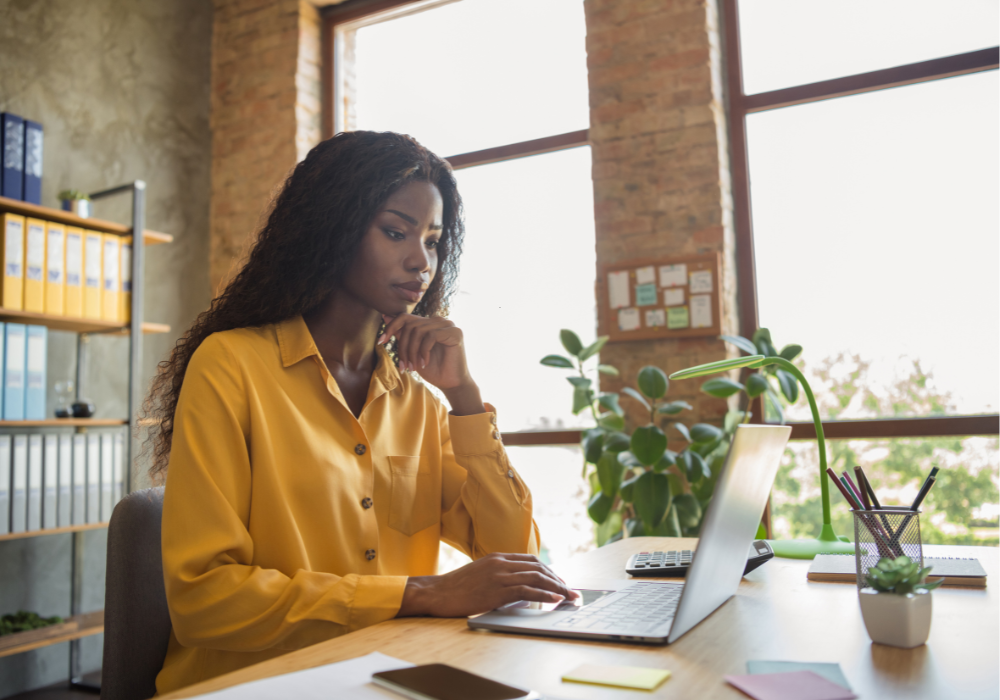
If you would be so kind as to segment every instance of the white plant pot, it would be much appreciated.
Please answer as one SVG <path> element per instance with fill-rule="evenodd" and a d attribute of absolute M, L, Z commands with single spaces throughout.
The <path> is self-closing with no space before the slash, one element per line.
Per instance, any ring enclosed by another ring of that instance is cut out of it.
<path fill-rule="evenodd" d="M 874 642 L 901 648 L 912 648 L 925 644 L 929 635 L 932 613 L 932 596 L 930 591 L 922 591 L 909 595 L 900 595 L 889 593 L 880 593 L 871 588 L 865 588 L 858 592 L 863 619 L 869 635 Z"/>

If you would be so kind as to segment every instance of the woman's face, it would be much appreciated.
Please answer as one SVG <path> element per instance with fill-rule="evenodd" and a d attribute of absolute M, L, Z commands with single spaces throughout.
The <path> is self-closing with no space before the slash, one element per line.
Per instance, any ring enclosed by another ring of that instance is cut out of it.
<path fill-rule="evenodd" d="M 443 200 L 439 191 L 433 183 L 417 181 L 404 185 L 389 198 L 370 224 L 363 238 L 356 257 L 344 280 L 343 289 L 364 304 L 383 314 L 394 316 L 412 310 L 423 296 L 434 277 L 438 266 L 437 244 L 442 232 Z"/>

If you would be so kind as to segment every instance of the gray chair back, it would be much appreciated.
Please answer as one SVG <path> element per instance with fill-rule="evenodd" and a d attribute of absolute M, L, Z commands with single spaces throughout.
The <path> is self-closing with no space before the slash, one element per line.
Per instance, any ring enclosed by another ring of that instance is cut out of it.
<path fill-rule="evenodd" d="M 101 687 L 101 700 L 144 700 L 156 695 L 155 679 L 161 669 L 167 650 L 171 627 L 163 580 L 161 552 L 161 518 L 164 492 L 162 487 L 132 492 L 116 505 L 109 524 L 107 554 L 104 642 Z"/>

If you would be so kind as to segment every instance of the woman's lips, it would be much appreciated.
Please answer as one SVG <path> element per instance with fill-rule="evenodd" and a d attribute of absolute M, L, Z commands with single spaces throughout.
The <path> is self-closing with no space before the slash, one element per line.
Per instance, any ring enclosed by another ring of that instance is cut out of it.
<path fill-rule="evenodd" d="M 401 298 L 412 303 L 418 302 L 423 295 L 424 291 L 423 289 L 418 287 L 414 289 L 411 289 L 406 286 L 398 285 L 393 285 L 393 288 Z"/>

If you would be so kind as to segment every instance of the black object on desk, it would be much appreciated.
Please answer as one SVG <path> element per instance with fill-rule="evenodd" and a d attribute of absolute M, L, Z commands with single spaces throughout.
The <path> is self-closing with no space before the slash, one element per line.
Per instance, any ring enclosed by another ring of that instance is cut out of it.
<path fill-rule="evenodd" d="M 685 577 L 691 565 L 693 556 L 693 550 L 641 552 L 630 557 L 626 565 L 626 573 L 636 577 Z M 763 540 L 757 540 L 752 544 L 748 554 L 747 564 L 744 570 L 744 576 L 774 557 L 774 553 L 769 544 Z"/>

